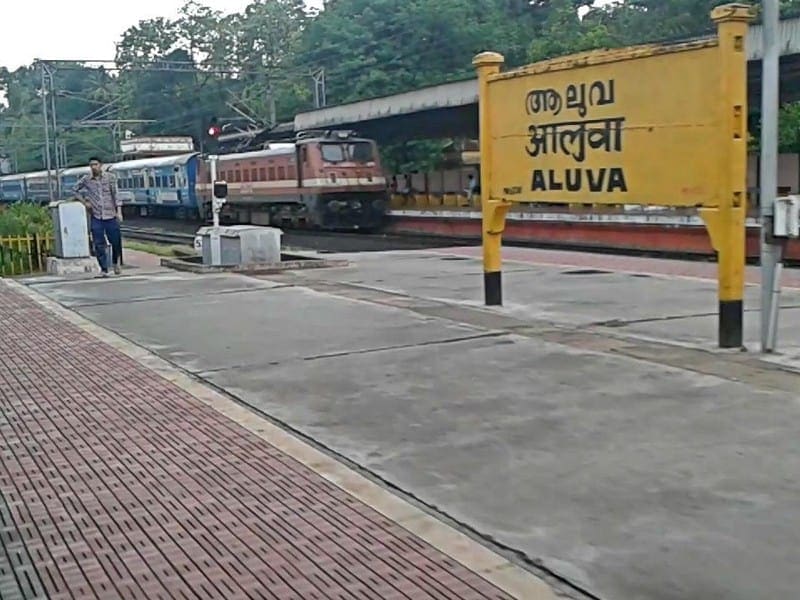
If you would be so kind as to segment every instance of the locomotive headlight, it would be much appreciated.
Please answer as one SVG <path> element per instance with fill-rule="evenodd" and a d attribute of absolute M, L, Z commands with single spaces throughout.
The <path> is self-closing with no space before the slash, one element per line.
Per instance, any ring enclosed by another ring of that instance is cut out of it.
<path fill-rule="evenodd" d="M 351 208 L 356 210 L 361 209 L 362 205 L 361 201 L 357 200 L 355 200 L 350 203 Z"/>

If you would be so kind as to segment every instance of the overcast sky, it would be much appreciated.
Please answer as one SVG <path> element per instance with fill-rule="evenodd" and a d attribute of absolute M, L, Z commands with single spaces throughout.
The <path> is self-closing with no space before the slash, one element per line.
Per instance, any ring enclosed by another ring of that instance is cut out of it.
<path fill-rule="evenodd" d="M 30 64 L 34 59 L 78 59 L 113 60 L 115 56 L 115 44 L 126 29 L 140 20 L 162 16 L 170 18 L 175 17 L 184 0 L 1 0 L 0 21 L 3 25 L 0 37 L 0 66 L 5 66 L 12 70 L 22 65 Z M 203 0 L 204 4 L 227 13 L 242 11 L 251 0 Z M 321 6 L 321 0 L 307 0 L 307 5 Z"/>

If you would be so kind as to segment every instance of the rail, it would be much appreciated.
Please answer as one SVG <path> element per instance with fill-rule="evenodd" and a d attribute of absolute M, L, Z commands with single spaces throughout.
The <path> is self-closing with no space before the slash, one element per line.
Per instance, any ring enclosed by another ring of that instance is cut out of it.
<path fill-rule="evenodd" d="M 185 245 L 192 246 L 194 242 L 195 234 L 186 233 L 159 231 L 143 228 L 127 226 L 122 226 L 121 230 L 124 238 L 135 240 L 148 241 L 157 243 L 179 245 Z"/>
<path fill-rule="evenodd" d="M 47 257 L 52 254 L 54 247 L 54 237 L 50 234 L 27 234 L 29 235 L 5 236 L 0 236 L 0 276 L 5 277 L 21 275 L 45 271 L 47 267 Z"/>

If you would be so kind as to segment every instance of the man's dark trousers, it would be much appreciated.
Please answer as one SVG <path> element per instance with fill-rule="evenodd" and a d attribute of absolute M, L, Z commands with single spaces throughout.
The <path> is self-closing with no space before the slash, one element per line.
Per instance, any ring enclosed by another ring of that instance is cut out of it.
<path fill-rule="evenodd" d="M 120 260 L 122 252 L 122 244 L 120 227 L 117 218 L 107 219 L 102 220 L 92 217 L 91 222 L 91 229 L 95 254 L 102 272 L 107 273 L 109 268 L 107 252 L 106 249 L 107 243 L 111 245 L 112 251 L 112 265 L 120 264 Z"/>

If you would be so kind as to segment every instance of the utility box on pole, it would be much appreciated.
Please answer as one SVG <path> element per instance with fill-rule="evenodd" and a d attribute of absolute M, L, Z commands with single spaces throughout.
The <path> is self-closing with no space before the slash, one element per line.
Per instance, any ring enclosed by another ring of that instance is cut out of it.
<path fill-rule="evenodd" d="M 774 205 L 773 226 L 773 237 L 778 238 L 796 239 L 800 236 L 800 196 L 790 196 L 777 198 Z"/>

